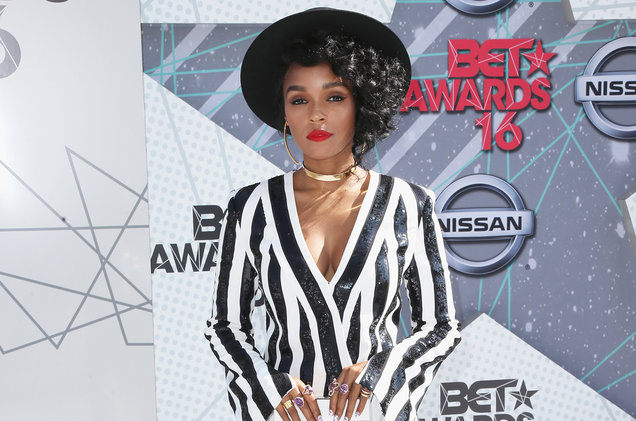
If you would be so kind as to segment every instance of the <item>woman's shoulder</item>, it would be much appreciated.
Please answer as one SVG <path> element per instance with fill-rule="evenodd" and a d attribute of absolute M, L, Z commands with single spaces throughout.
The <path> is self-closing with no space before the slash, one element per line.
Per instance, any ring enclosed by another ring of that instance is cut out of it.
<path fill-rule="evenodd" d="M 385 180 L 390 181 L 393 186 L 393 189 L 402 194 L 413 194 L 418 201 L 434 200 L 435 194 L 433 190 L 421 185 L 416 182 L 408 181 L 396 176 L 381 175 Z"/>
<path fill-rule="evenodd" d="M 235 205 L 238 209 L 242 209 L 249 200 L 256 200 L 266 193 L 268 186 L 271 182 L 282 178 L 285 174 L 282 174 L 263 180 L 232 190 L 229 194 L 229 198 L 234 201 Z"/>

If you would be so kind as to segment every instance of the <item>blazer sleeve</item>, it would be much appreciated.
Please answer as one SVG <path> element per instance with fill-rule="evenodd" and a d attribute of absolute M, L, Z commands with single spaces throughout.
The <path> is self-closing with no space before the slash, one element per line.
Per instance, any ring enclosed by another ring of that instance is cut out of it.
<path fill-rule="evenodd" d="M 288 374 L 276 371 L 261 355 L 255 345 L 251 320 L 258 286 L 257 273 L 249 259 L 249 233 L 242 226 L 251 227 L 248 216 L 242 214 L 248 192 L 240 190 L 229 199 L 219 243 L 219 253 L 213 287 L 212 317 L 207 321 L 205 336 L 209 341 L 212 351 L 225 369 L 229 400 L 237 419 L 248 420 L 266 420 L 272 413 L 283 397 L 293 386 L 292 381 Z"/>
<path fill-rule="evenodd" d="M 418 222 L 416 238 L 408 240 L 414 241 L 412 257 L 405 270 L 403 280 L 410 304 L 413 333 L 398 344 L 371 357 L 356 382 L 371 390 L 379 401 L 387 420 L 405 420 L 416 419 L 417 408 L 425 392 L 440 364 L 460 341 L 459 324 L 456 320 L 449 273 L 444 251 L 444 246 L 440 228 L 434 212 L 434 193 L 418 186 L 412 186 L 418 207 Z"/>

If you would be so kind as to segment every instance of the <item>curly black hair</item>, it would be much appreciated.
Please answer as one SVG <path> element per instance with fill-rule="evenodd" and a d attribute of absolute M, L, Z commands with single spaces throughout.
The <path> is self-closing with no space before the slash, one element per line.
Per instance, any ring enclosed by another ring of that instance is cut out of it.
<path fill-rule="evenodd" d="M 404 97 L 405 92 L 407 73 L 399 60 L 385 55 L 376 49 L 359 41 L 351 36 L 324 32 L 319 32 L 291 41 L 285 49 L 282 58 L 284 65 L 288 68 L 293 62 L 305 66 L 313 66 L 326 61 L 329 64 L 334 74 L 345 79 L 351 88 L 356 108 L 356 116 L 354 140 L 352 148 L 355 164 L 361 165 L 363 155 L 371 150 L 377 142 L 385 138 L 396 128 L 393 118 Z M 281 94 L 278 105 L 283 111 L 282 78 L 279 82 Z"/>

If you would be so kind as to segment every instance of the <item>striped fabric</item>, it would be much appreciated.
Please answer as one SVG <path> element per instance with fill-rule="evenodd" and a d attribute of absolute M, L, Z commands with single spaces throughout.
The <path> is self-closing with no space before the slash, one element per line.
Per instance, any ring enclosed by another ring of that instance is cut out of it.
<path fill-rule="evenodd" d="M 459 341 L 458 323 L 455 319 L 449 274 L 443 251 L 442 237 L 433 209 L 433 194 L 427 189 L 371 171 L 369 186 L 338 268 L 329 283 L 319 271 L 304 240 L 295 203 L 291 172 L 238 190 L 229 201 L 220 241 L 220 253 L 215 279 L 213 308 L 206 335 L 213 352 L 225 368 L 230 402 L 238 420 L 266 420 L 293 385 L 288 373 L 312 385 L 318 395 L 327 395 L 327 385 L 344 367 L 360 361 L 370 360 L 356 381 L 373 391 L 381 406 L 387 420 L 416 420 L 416 408 L 439 365 Z M 252 334 L 251 314 L 257 297 L 264 297 L 268 345 L 262 354 L 256 348 Z M 399 318 L 402 304 L 411 308 L 413 334 L 397 344 Z M 407 294 L 404 298 L 400 292 L 402 284 Z"/>

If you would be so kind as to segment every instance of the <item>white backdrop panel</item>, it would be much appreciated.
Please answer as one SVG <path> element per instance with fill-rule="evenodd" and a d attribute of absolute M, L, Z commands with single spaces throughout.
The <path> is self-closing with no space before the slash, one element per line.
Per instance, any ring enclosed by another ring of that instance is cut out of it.
<path fill-rule="evenodd" d="M 0 418 L 8 420 L 155 420 L 154 376 L 148 242 L 148 228 L 140 36 L 138 3 L 123 0 L 68 1 L 20 0 L 0 3 L 0 63 L 14 65 L 0 68 L 0 272 L 0 374 Z"/>

